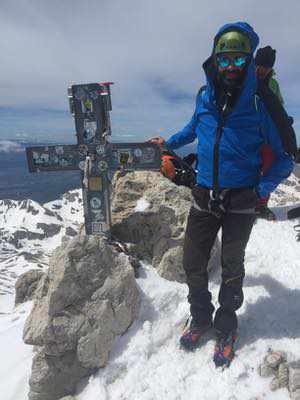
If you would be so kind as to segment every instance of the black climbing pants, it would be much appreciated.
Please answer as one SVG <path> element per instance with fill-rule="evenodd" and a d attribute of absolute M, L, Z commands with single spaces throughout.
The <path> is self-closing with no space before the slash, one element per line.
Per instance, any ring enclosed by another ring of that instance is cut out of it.
<path fill-rule="evenodd" d="M 245 249 L 256 217 L 252 214 L 225 213 L 220 219 L 205 211 L 201 211 L 192 206 L 188 219 L 184 245 L 183 266 L 186 274 L 189 291 L 188 298 L 191 314 L 193 318 L 200 326 L 208 324 L 212 322 L 214 307 L 211 301 L 211 294 L 208 289 L 208 275 L 207 268 L 211 250 L 215 241 L 219 229 L 222 228 L 222 244 L 221 251 L 222 281 L 218 298 L 220 306 L 216 312 L 214 320 L 214 327 L 218 330 L 226 334 L 233 330 L 237 329 L 237 319 L 236 312 L 241 306 L 243 302 L 243 293 L 242 289 L 245 272 L 244 267 L 244 261 Z"/>

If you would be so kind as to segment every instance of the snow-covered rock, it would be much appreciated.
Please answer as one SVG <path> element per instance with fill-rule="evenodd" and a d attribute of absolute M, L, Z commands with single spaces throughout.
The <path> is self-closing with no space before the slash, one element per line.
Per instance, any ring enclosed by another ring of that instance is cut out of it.
<path fill-rule="evenodd" d="M 55 400 L 65 395 L 72 394 L 79 379 L 90 374 L 98 368 L 107 365 L 108 356 L 116 337 L 124 333 L 134 321 L 138 311 L 139 297 L 135 281 L 134 272 L 127 255 L 119 252 L 105 239 L 82 235 L 74 238 L 67 245 L 58 248 L 51 259 L 48 273 L 41 280 L 37 290 L 36 300 L 24 328 L 24 343 L 38 346 L 38 351 L 33 360 L 32 373 L 30 380 L 29 400 Z"/>
<path fill-rule="evenodd" d="M 0 200 L 0 294 L 10 293 L 14 293 L 14 287 L 16 279 L 19 275 L 32 269 L 39 269 L 43 270 L 47 268 L 49 263 L 49 257 L 55 248 L 59 246 L 63 237 L 73 237 L 78 231 L 83 222 L 83 214 L 81 194 L 81 190 L 74 190 L 67 193 L 57 200 L 42 205 L 29 199 L 20 201 L 10 200 Z"/>
<path fill-rule="evenodd" d="M 15 303 L 16 305 L 33 299 L 39 282 L 44 274 L 42 271 L 35 269 L 26 272 L 19 277 L 16 282 L 15 287 Z"/>
<path fill-rule="evenodd" d="M 290 392 L 294 392 L 298 390 L 300 390 L 300 361 L 295 361 L 289 365 L 289 388 Z"/>

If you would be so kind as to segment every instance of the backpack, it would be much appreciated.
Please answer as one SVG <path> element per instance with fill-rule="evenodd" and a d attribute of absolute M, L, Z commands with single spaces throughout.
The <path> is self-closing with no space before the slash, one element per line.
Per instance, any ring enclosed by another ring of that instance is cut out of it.
<path fill-rule="evenodd" d="M 284 151 L 295 158 L 298 152 L 295 132 L 292 125 L 293 119 L 289 117 L 285 109 L 281 103 L 279 99 L 269 87 L 262 81 L 258 81 L 257 96 L 261 99 L 270 115 L 280 135 L 281 140 Z"/>

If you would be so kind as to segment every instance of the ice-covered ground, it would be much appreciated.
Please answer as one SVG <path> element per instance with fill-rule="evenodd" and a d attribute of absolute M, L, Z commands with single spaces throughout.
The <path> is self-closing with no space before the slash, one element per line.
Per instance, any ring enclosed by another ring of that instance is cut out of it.
<path fill-rule="evenodd" d="M 14 310 L 14 300 L 12 295 L 7 294 L 0 297 L 0 384 L 0 396 L 1 400 L 23 400 L 27 399 L 28 387 L 33 351 L 31 346 L 25 345 L 22 340 L 22 332 L 25 320 L 31 308 L 31 303 L 20 305 Z"/>
<path fill-rule="evenodd" d="M 194 353 L 186 353 L 178 348 L 178 339 L 188 312 L 186 298 L 187 290 L 185 285 L 167 281 L 159 277 L 150 266 L 144 266 L 141 276 L 137 281 L 142 295 L 142 306 L 138 320 L 123 337 L 118 340 L 111 354 L 109 365 L 90 379 L 89 383 L 78 396 L 78 400 L 92 400 L 96 398 L 107 400 L 231 400 L 245 400 L 256 399 L 281 400 L 289 398 L 287 390 L 282 389 L 274 393 L 269 390 L 270 379 L 264 379 L 258 376 L 257 367 L 269 347 L 288 351 L 290 359 L 300 358 L 300 332 L 299 315 L 300 293 L 300 243 L 296 242 L 291 222 L 284 221 L 274 223 L 259 221 L 255 226 L 247 249 L 246 258 L 245 302 L 239 313 L 240 327 L 236 358 L 229 369 L 222 372 L 214 367 L 212 356 L 214 344 L 213 335 L 208 336 L 205 344 Z M 211 275 L 211 285 L 214 301 L 217 302 L 217 297 L 220 275 L 218 270 Z"/>
<path fill-rule="evenodd" d="M 269 347 L 286 350 L 290 360 L 300 357 L 300 330 L 299 315 L 300 293 L 300 243 L 296 242 L 293 227 L 294 222 L 287 221 L 269 222 L 261 220 L 255 224 L 247 249 L 245 264 L 247 275 L 245 282 L 245 302 L 239 313 L 240 328 L 237 355 L 230 368 L 222 372 L 214 367 L 212 357 L 214 343 L 213 334 L 209 335 L 203 346 L 193 353 L 186 353 L 178 348 L 178 339 L 188 313 L 188 305 L 186 301 L 187 289 L 185 285 L 168 281 L 158 276 L 151 266 L 144 265 L 137 281 L 142 299 L 142 304 L 138 320 L 132 325 L 128 332 L 117 340 L 111 353 L 108 366 L 100 371 L 81 387 L 77 395 L 78 400 L 223 400 L 248 400 L 252 399 L 283 400 L 289 398 L 287 390 L 282 389 L 274 393 L 268 387 L 270 380 L 259 377 L 256 370 L 258 365 Z M 30 304 L 23 305 L 14 310 L 11 303 L 12 295 L 8 294 L 0 297 L 0 386 L 1 400 L 25 400 L 32 354 L 32 349 L 22 343 L 21 337 L 24 320 L 30 309 Z M 216 303 L 221 271 L 213 271 L 211 278 L 211 289 Z"/>

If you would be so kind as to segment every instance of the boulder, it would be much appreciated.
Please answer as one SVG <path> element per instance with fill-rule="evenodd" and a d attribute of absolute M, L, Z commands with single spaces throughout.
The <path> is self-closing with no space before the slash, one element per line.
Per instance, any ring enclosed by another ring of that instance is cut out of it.
<path fill-rule="evenodd" d="M 36 353 L 33 359 L 32 370 L 31 376 L 29 381 L 30 389 L 28 400 L 54 400 L 59 399 L 67 394 L 71 394 L 73 393 L 77 383 L 81 378 L 88 375 L 88 371 L 81 366 L 76 356 L 76 352 L 71 352 L 65 353 L 58 357 L 54 357 L 48 356 L 42 349 Z"/>
<path fill-rule="evenodd" d="M 130 326 L 136 317 L 139 309 L 139 295 L 134 274 L 134 269 L 130 262 L 130 257 L 116 249 L 114 245 L 106 239 L 81 235 L 74 238 L 57 249 L 51 258 L 48 272 L 42 277 L 37 288 L 34 306 L 24 326 L 23 338 L 25 343 L 36 346 L 37 350 L 33 360 L 29 398 L 31 400 L 55 400 L 74 393 L 76 385 L 81 378 L 89 375 L 99 368 L 105 366 L 108 360 L 110 351 L 117 336 L 123 334 Z"/>
<path fill-rule="evenodd" d="M 270 383 L 270 390 L 274 391 L 280 388 L 288 387 L 289 379 L 289 366 L 287 362 L 287 353 L 283 351 L 274 351 L 271 349 L 269 349 L 267 355 L 264 357 L 263 362 L 259 366 L 258 372 L 261 377 L 273 377 Z"/>
<path fill-rule="evenodd" d="M 271 351 L 265 356 L 264 361 L 264 363 L 270 367 L 273 368 L 277 368 L 281 363 L 286 361 L 286 356 L 283 352 L 277 351 Z"/>
<path fill-rule="evenodd" d="M 300 389 L 297 389 L 297 390 L 291 393 L 290 392 L 290 396 L 291 400 L 300 400 Z"/>
<path fill-rule="evenodd" d="M 279 384 L 281 388 L 286 387 L 288 387 L 289 379 L 289 371 L 288 364 L 287 362 L 283 362 L 279 365 L 278 370 L 278 378 Z"/>
<path fill-rule="evenodd" d="M 275 391 L 279 389 L 280 388 L 280 384 L 278 379 L 279 378 L 275 377 L 271 380 L 269 387 L 270 385 L 270 390 L 273 391 Z"/>
<path fill-rule="evenodd" d="M 29 300 L 32 300 L 34 296 L 39 282 L 44 274 L 42 271 L 36 269 L 32 269 L 20 275 L 15 284 L 15 305 L 25 302 Z"/>
<path fill-rule="evenodd" d="M 270 377 L 275 375 L 276 374 L 276 370 L 273 368 L 265 364 L 261 364 L 259 367 L 258 372 L 261 377 Z"/>
<path fill-rule="evenodd" d="M 183 186 L 178 186 L 157 172 L 148 171 L 129 172 L 123 176 L 119 174 L 114 177 L 113 183 L 112 216 L 113 223 L 112 233 L 119 241 L 130 243 L 130 248 L 136 256 L 149 262 L 156 268 L 159 274 L 167 279 L 181 282 L 185 282 L 185 275 L 182 267 L 183 245 L 185 230 L 187 219 L 192 202 L 191 190 Z M 214 266 L 220 262 L 220 245 L 217 237 L 208 268 L 210 271 Z"/>
<path fill-rule="evenodd" d="M 291 392 L 300 391 L 300 361 L 296 361 L 289 363 L 289 391 Z"/>

